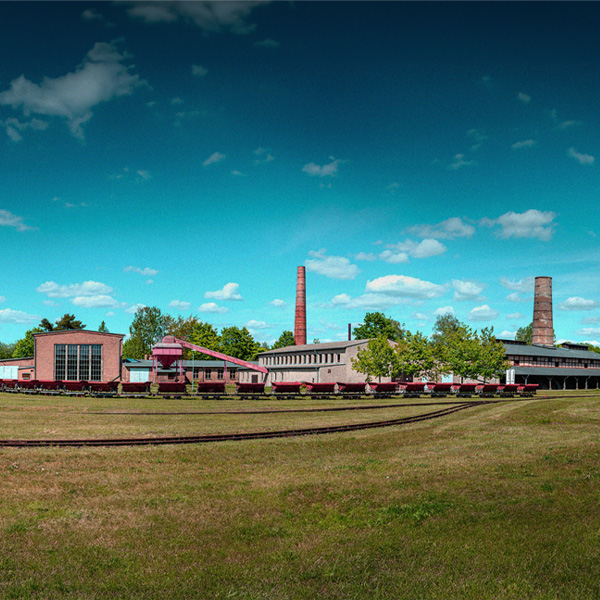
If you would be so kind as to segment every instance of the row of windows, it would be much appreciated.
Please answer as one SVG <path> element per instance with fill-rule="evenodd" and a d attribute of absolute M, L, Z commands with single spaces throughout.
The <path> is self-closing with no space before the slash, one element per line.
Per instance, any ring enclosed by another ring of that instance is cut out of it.
<path fill-rule="evenodd" d="M 271 356 L 265 357 L 265 365 L 280 365 L 303 364 L 331 364 L 335 362 L 340 363 L 341 361 L 341 354 L 329 353 L 309 353 L 305 354 L 295 354 Z"/>
<path fill-rule="evenodd" d="M 593 360 L 587 361 L 583 359 L 569 358 L 541 357 L 533 357 L 521 356 L 519 357 L 509 357 L 515 366 L 531 366 L 554 367 L 592 368 L 600 368 L 600 360 Z"/>
<path fill-rule="evenodd" d="M 56 380 L 85 381 L 102 381 L 102 345 L 94 344 L 55 344 L 54 377 Z"/>
<path fill-rule="evenodd" d="M 224 380 L 224 369 L 222 368 L 212 369 L 208 368 L 194 367 L 194 379 L 199 379 L 200 374 L 203 370 L 204 374 L 204 380 L 215 379 L 214 375 L 216 374 L 216 380 Z M 228 379 L 235 379 L 237 371 L 234 369 L 228 369 Z"/>

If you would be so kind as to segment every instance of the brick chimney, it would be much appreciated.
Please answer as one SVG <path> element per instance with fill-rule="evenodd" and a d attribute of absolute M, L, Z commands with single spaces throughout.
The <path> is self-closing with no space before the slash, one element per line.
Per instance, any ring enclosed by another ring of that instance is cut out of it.
<path fill-rule="evenodd" d="M 295 318 L 294 337 L 296 345 L 306 345 L 306 290 L 305 267 L 300 265 L 297 269 L 296 309 L 295 314 Z"/>
<path fill-rule="evenodd" d="M 532 343 L 547 346 L 554 346 L 553 314 L 552 307 L 552 277 L 535 277 L 535 284 L 534 305 L 532 334 Z"/>

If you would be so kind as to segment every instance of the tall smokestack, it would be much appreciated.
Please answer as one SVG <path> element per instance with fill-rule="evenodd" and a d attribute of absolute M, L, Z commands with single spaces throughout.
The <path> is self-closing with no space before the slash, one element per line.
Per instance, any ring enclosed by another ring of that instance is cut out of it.
<path fill-rule="evenodd" d="M 296 309 L 295 316 L 294 338 L 296 345 L 306 345 L 306 290 L 305 267 L 300 265 L 297 269 Z"/>
<path fill-rule="evenodd" d="M 554 346 L 553 316 L 552 307 L 552 277 L 535 277 L 535 284 L 534 309 L 533 315 L 532 336 L 532 343 L 547 346 Z"/>

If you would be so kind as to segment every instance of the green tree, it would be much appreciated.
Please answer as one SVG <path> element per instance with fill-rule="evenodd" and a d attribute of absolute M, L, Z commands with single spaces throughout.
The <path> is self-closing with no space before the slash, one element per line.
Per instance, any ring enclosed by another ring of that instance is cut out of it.
<path fill-rule="evenodd" d="M 447 313 L 437 317 L 432 329 L 431 341 L 435 344 L 443 342 L 444 337 L 457 332 L 462 328 L 467 327 L 455 315 Z"/>
<path fill-rule="evenodd" d="M 469 378 L 476 378 L 477 375 L 475 362 L 478 357 L 478 347 L 479 343 L 475 333 L 471 328 L 462 323 L 458 328 L 450 327 L 436 342 L 432 340 L 435 346 L 436 355 L 440 365 L 440 373 L 451 373 L 458 376 L 462 379 Z"/>
<path fill-rule="evenodd" d="M 296 345 L 295 342 L 294 335 L 291 331 L 287 330 L 283 331 L 278 340 L 273 344 L 272 349 L 276 349 Z"/>
<path fill-rule="evenodd" d="M 440 373 L 440 362 L 435 352 L 436 346 L 424 335 L 420 331 L 414 334 L 407 332 L 405 339 L 399 342 L 395 349 L 395 362 L 397 373 L 411 379 L 415 377 L 420 378 L 425 378 L 429 380 L 437 380 Z"/>
<path fill-rule="evenodd" d="M 143 356 L 151 353 L 152 346 L 162 340 L 165 334 L 165 318 L 159 308 L 155 307 L 140 307 L 136 312 L 129 329 L 130 335 L 130 339 L 124 343 L 124 357 L 125 355 L 125 346 L 127 345 L 128 358 L 143 358 Z"/>
<path fill-rule="evenodd" d="M 39 326 L 42 330 L 43 331 L 48 332 L 53 330 L 55 326 L 54 324 L 50 322 L 47 318 L 43 318 Z"/>
<path fill-rule="evenodd" d="M 57 321 L 54 330 L 65 330 L 84 329 L 85 325 L 80 320 L 76 320 L 75 315 L 71 314 L 65 314 L 61 319 Z M 45 318 L 44 321 L 48 321 Z"/>
<path fill-rule="evenodd" d="M 529 345 L 533 344 L 532 343 L 532 336 L 533 322 L 528 325 L 523 327 L 518 328 L 515 336 L 515 340 L 518 341 L 524 342 Z"/>
<path fill-rule="evenodd" d="M 104 320 L 103 320 L 100 325 L 98 329 L 98 332 L 109 333 L 109 331 Z"/>
<path fill-rule="evenodd" d="M 477 337 L 478 345 L 478 353 L 475 370 L 477 373 L 477 378 L 482 378 L 485 383 L 494 377 L 498 377 L 510 367 L 510 363 L 506 360 L 504 345 L 495 338 L 493 331 L 493 327 L 489 328 L 483 328 Z"/>
<path fill-rule="evenodd" d="M 217 351 L 221 351 L 221 340 L 217 330 L 210 323 L 198 321 L 194 325 L 188 341 L 209 350 Z M 214 360 L 214 358 L 208 355 L 192 351 L 192 358 L 195 360 Z"/>
<path fill-rule="evenodd" d="M 42 332 L 43 331 L 40 327 L 36 327 L 32 329 L 27 331 L 24 337 L 16 342 L 13 353 L 12 358 L 34 357 L 34 341 L 33 334 Z"/>
<path fill-rule="evenodd" d="M 596 353 L 600 353 L 600 347 L 593 345 L 589 344 L 591 345 L 588 345 L 588 350 L 592 351 Z"/>
<path fill-rule="evenodd" d="M 225 328 L 221 332 L 221 351 L 230 356 L 244 360 L 253 360 L 260 350 L 260 347 L 246 327 L 240 328 L 234 326 Z"/>
<path fill-rule="evenodd" d="M 165 335 L 171 335 L 179 339 L 190 341 L 191 336 L 195 325 L 200 322 L 196 316 L 190 316 L 186 318 L 179 316 L 176 319 L 169 315 L 164 315 Z M 193 351 L 183 348 L 183 358 L 187 360 L 192 358 Z"/>
<path fill-rule="evenodd" d="M 368 339 L 375 338 L 382 335 L 386 336 L 388 340 L 398 341 L 404 338 L 405 334 L 404 325 L 386 316 L 380 312 L 367 312 L 362 324 L 353 329 L 353 335 L 355 339 Z"/>
<path fill-rule="evenodd" d="M 15 349 L 16 343 L 6 343 L 0 342 L 0 359 L 12 358 Z"/>
<path fill-rule="evenodd" d="M 374 338 L 369 339 L 367 346 L 357 352 L 356 358 L 351 358 L 352 365 L 355 370 L 364 374 L 367 382 L 371 382 L 372 378 L 391 377 L 397 372 L 396 358 L 394 348 L 384 333 Z"/>

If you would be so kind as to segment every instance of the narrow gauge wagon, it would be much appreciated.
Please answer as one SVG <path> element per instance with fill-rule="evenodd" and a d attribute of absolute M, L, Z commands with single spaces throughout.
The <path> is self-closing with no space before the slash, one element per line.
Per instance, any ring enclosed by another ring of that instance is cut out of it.
<path fill-rule="evenodd" d="M 519 395 L 527 397 L 535 395 L 539 386 L 538 384 L 526 384 L 522 385 L 519 385 L 518 390 Z"/>
<path fill-rule="evenodd" d="M 122 382 L 121 385 L 121 395 L 126 397 L 147 396 L 151 394 L 151 382 Z"/>
<path fill-rule="evenodd" d="M 46 395 L 51 394 L 53 395 L 62 393 L 64 389 L 63 381 L 59 380 L 39 380 L 38 385 L 37 392 Z"/>
<path fill-rule="evenodd" d="M 477 393 L 482 397 L 492 397 L 498 394 L 498 390 L 499 386 L 498 384 L 479 384 L 476 388 Z"/>
<path fill-rule="evenodd" d="M 473 383 L 463 383 L 459 384 L 452 384 L 452 391 L 456 396 L 461 397 L 470 397 L 477 393 L 477 385 L 479 384 Z"/>
<path fill-rule="evenodd" d="M 64 393 L 68 395 L 76 396 L 80 396 L 84 395 L 88 392 L 89 386 L 89 381 L 63 381 L 63 385 Z"/>
<path fill-rule="evenodd" d="M 18 382 L 18 388 L 20 392 L 25 393 L 31 394 L 33 393 L 37 393 L 40 381 L 36 380 L 23 380 Z"/>
<path fill-rule="evenodd" d="M 427 382 L 426 389 L 432 397 L 446 397 L 448 393 L 452 393 L 452 383 L 444 383 L 446 382 L 439 383 L 431 382 Z"/>
<path fill-rule="evenodd" d="M 335 394 L 335 383 L 331 382 L 329 383 L 307 383 L 307 394 L 312 398 L 327 398 Z"/>
<path fill-rule="evenodd" d="M 255 398 L 259 396 L 264 396 L 264 391 L 265 383 L 244 383 L 236 382 L 236 395 L 245 398 Z"/>
<path fill-rule="evenodd" d="M 399 387 L 400 393 L 407 397 L 419 397 L 424 392 L 426 384 L 425 382 L 400 382 Z"/>
<path fill-rule="evenodd" d="M 197 386 L 196 395 L 201 396 L 205 398 L 223 398 L 225 395 L 225 382 L 197 382 L 196 385 Z"/>
<path fill-rule="evenodd" d="M 119 381 L 112 381 L 110 382 L 89 382 L 89 393 L 94 396 L 101 397 L 110 397 L 114 396 L 118 394 Z"/>
<path fill-rule="evenodd" d="M 372 391 L 373 396 L 377 398 L 386 398 L 390 397 L 396 393 L 398 389 L 398 384 L 395 382 L 380 382 L 376 383 L 370 383 L 370 387 Z"/>
<path fill-rule="evenodd" d="M 350 398 L 364 395 L 366 392 L 366 383 L 351 383 L 337 382 L 339 393 L 343 398 Z"/>
<path fill-rule="evenodd" d="M 3 385 L 2 389 L 5 391 L 18 391 L 18 380 L 5 379 L 4 381 L 3 379 Z"/>
<path fill-rule="evenodd" d="M 498 386 L 498 394 L 502 397 L 514 397 L 518 391 L 519 385 L 517 384 L 504 384 Z"/>
<path fill-rule="evenodd" d="M 288 399 L 296 397 L 300 395 L 301 391 L 301 382 L 272 382 L 272 393 L 279 398 L 284 398 Z"/>

